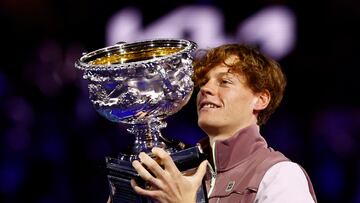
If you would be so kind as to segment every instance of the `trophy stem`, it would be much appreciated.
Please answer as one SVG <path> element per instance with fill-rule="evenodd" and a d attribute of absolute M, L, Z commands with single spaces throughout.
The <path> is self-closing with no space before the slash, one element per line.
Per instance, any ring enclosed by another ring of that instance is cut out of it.
<path fill-rule="evenodd" d="M 164 141 L 161 139 L 162 137 L 160 130 L 163 128 L 165 128 L 167 124 L 163 121 L 154 119 L 145 124 L 136 124 L 131 126 L 127 131 L 135 135 L 135 139 L 134 144 L 132 149 L 133 153 L 138 154 L 141 152 L 150 153 L 151 153 L 151 149 L 154 147 L 166 148 L 167 147 Z"/>

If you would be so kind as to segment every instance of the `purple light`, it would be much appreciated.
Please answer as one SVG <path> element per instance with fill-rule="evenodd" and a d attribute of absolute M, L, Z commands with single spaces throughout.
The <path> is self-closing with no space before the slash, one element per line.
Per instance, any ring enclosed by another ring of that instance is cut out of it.
<path fill-rule="evenodd" d="M 11 160 L 4 163 L 0 166 L 0 192 L 3 193 L 12 193 L 16 192 L 19 188 L 23 180 L 25 173 L 25 169 L 23 163 L 20 161 Z"/>
<path fill-rule="evenodd" d="M 28 127 L 32 125 L 34 119 L 34 115 L 33 110 L 31 106 L 24 98 L 20 97 L 12 97 L 6 101 L 5 108 L 6 106 L 5 110 L 9 118 L 13 121 L 16 126 Z"/>
<path fill-rule="evenodd" d="M 284 6 L 272 6 L 264 9 L 247 19 L 243 23 L 238 30 L 238 38 L 245 42 L 255 44 L 259 44 L 263 52 L 272 57 L 276 59 L 280 59 L 290 52 L 294 47 L 296 43 L 296 18 L 293 12 L 288 8 Z"/>
<path fill-rule="evenodd" d="M 338 163 L 333 160 L 328 160 L 323 163 L 319 167 L 313 176 L 316 181 L 317 179 L 316 183 L 320 185 L 316 186 L 320 193 L 325 194 L 330 199 L 339 197 L 344 187 L 344 179 L 343 174 L 345 174 L 343 170 Z"/>
<path fill-rule="evenodd" d="M 358 127 L 360 116 L 357 112 L 350 109 L 331 109 L 326 111 L 320 112 L 315 120 L 314 125 L 314 129 L 317 135 L 321 136 L 321 137 L 330 147 L 333 151 L 340 155 L 345 156 L 353 154 L 356 150 L 356 139 L 357 138 L 353 137 L 354 133 Z"/>
<path fill-rule="evenodd" d="M 26 129 L 18 127 L 18 128 L 9 129 L 5 134 L 5 140 L 6 144 L 11 150 L 16 152 L 23 151 L 29 146 L 30 142 L 30 136 Z"/>

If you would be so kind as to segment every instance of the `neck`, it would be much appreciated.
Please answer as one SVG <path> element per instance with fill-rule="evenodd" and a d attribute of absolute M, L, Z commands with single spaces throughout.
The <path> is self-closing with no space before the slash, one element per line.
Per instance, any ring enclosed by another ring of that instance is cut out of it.
<path fill-rule="evenodd" d="M 220 128 L 216 128 L 212 130 L 208 129 L 205 131 L 209 138 L 210 146 L 213 146 L 213 144 L 216 140 L 217 141 L 225 140 L 231 137 L 236 134 L 236 133 L 242 129 L 247 127 L 253 124 L 257 124 L 252 122 L 251 122 L 241 125 L 237 126 L 237 128 L 234 128 L 226 130 Z"/>

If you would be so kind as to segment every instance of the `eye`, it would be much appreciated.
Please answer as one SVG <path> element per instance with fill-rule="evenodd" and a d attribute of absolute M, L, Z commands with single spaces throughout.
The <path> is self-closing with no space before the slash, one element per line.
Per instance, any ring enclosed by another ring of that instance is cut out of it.
<path fill-rule="evenodd" d="M 227 85 L 228 84 L 232 84 L 233 82 L 231 79 L 227 78 L 223 78 L 220 80 L 220 84 Z"/>
<path fill-rule="evenodd" d="M 225 84 L 231 83 L 231 81 L 226 79 L 224 79 L 221 81 L 224 85 Z"/>

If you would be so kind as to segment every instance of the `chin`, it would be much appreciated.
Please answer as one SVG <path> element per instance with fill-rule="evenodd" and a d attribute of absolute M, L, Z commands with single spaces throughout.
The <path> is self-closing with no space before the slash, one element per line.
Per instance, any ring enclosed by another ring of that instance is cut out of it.
<path fill-rule="evenodd" d="M 209 129 L 214 128 L 219 126 L 219 122 L 216 121 L 212 119 L 211 120 L 209 119 L 199 119 L 198 122 L 198 126 L 205 131 L 207 131 L 204 129 Z"/>

